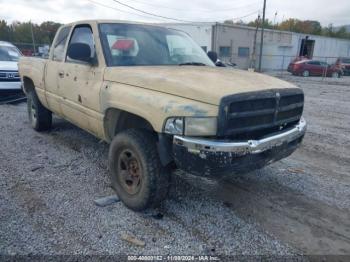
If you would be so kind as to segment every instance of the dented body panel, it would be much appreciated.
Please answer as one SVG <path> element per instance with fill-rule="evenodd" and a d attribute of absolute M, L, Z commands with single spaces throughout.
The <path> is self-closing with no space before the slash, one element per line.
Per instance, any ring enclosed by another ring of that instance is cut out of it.
<path fill-rule="evenodd" d="M 197 101 L 186 98 L 165 93 L 151 89 L 115 82 L 105 82 L 103 89 L 101 92 L 101 111 L 105 112 L 110 108 L 118 108 L 137 115 L 149 121 L 155 131 L 161 133 L 163 128 L 164 121 L 169 117 L 176 116 L 199 116 L 203 117 L 208 116 L 217 116 L 218 112 L 218 106 L 213 105 Z"/>

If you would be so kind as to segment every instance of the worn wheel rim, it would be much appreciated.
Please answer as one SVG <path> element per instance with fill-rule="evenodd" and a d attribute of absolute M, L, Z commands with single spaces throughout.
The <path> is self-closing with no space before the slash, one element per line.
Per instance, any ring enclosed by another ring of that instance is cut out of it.
<path fill-rule="evenodd" d="M 129 149 L 125 149 L 119 154 L 118 161 L 117 171 L 119 179 L 118 179 L 121 185 L 126 192 L 131 195 L 135 195 L 140 191 L 142 183 L 142 167 L 139 159 L 133 151 Z"/>
<path fill-rule="evenodd" d="M 303 74 L 304 77 L 308 77 L 309 76 L 309 72 L 308 71 L 304 71 Z"/>
<path fill-rule="evenodd" d="M 340 75 L 336 72 L 334 72 L 332 76 L 334 77 L 332 78 L 338 78 L 339 76 Z"/>
<path fill-rule="evenodd" d="M 37 120 L 37 110 L 32 100 L 29 107 L 30 109 L 30 117 L 32 125 L 35 125 Z"/>

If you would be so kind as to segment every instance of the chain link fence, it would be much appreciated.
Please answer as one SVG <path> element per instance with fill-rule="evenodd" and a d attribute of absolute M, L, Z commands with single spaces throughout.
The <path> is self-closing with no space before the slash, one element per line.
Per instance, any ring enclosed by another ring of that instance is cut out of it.
<path fill-rule="evenodd" d="M 267 55 L 262 55 L 262 71 L 267 72 L 273 72 L 276 74 L 284 75 L 288 75 L 292 74 L 288 71 L 288 66 L 293 62 L 301 58 L 296 56 L 282 55 L 276 55 L 271 54 Z M 231 57 L 220 57 L 220 60 L 225 63 L 237 64 L 236 65 L 237 68 L 246 70 L 250 68 L 252 69 L 258 70 L 259 58 L 258 54 L 255 59 L 253 56 L 249 56 L 243 57 L 238 54 L 232 54 Z M 338 57 L 313 56 L 312 60 L 316 60 L 323 63 L 322 72 L 318 74 L 324 78 L 331 76 L 330 71 L 332 66 L 335 66 Z M 307 59 L 306 57 L 302 59 Z"/>

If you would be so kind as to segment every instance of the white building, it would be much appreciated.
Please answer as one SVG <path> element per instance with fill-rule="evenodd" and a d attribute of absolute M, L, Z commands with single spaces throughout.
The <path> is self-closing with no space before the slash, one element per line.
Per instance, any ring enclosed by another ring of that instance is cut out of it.
<path fill-rule="evenodd" d="M 215 23 L 167 23 L 161 25 L 171 28 L 177 29 L 186 32 L 206 51 L 212 50 L 217 52 L 221 60 L 235 63 L 241 68 L 246 68 L 258 64 L 261 34 L 261 30 L 257 30 L 253 27 Z M 350 40 L 339 39 L 313 35 L 308 35 L 284 31 L 265 29 L 262 67 L 265 70 L 277 70 L 286 69 L 290 61 L 299 56 L 306 56 L 310 58 L 325 61 L 333 64 L 338 57 L 350 57 Z M 256 58 L 254 64 L 254 56 Z"/>

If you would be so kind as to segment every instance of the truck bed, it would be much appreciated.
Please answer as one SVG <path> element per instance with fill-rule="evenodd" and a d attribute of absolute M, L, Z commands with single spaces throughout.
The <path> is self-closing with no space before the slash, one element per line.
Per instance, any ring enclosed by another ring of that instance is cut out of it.
<path fill-rule="evenodd" d="M 26 77 L 30 78 L 33 82 L 36 88 L 44 89 L 44 76 L 46 63 L 48 60 L 43 58 L 31 57 L 21 57 L 18 65 L 20 74 L 23 81 Z"/>

